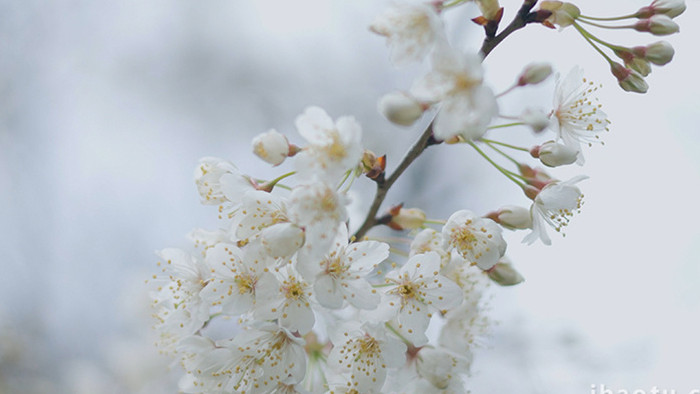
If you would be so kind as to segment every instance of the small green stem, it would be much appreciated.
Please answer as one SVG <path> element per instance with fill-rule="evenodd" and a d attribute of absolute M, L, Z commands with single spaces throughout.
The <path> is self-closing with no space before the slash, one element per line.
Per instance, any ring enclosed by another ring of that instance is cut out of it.
<path fill-rule="evenodd" d="M 482 138 L 480 140 L 489 144 L 495 144 L 506 147 L 516 150 L 527 152 L 531 151 L 527 148 L 517 146 L 505 143 L 498 141 Z"/>
<path fill-rule="evenodd" d="M 485 142 L 489 147 L 495 151 L 500 154 L 508 160 L 512 162 L 512 163 L 516 165 L 516 167 L 520 165 L 520 162 L 513 158 L 509 155 L 492 144 L 488 142 Z M 512 175 L 513 173 L 509 171 Z"/>
<path fill-rule="evenodd" d="M 524 123 L 522 122 L 514 122 L 512 123 L 505 124 L 490 126 L 488 128 L 489 130 L 496 129 L 511 127 L 515 126 L 524 125 Z"/>
<path fill-rule="evenodd" d="M 610 57 L 606 54 L 588 37 L 589 33 L 579 25 L 575 22 L 573 25 L 590 45 L 606 59 L 611 65 L 615 63 Z"/>
<path fill-rule="evenodd" d="M 515 174 L 507 170 L 499 165 L 495 162 L 472 141 L 466 141 L 473 148 L 484 158 L 500 172 L 512 181 L 522 188 L 525 185 L 521 181 L 514 176 Z"/>
<path fill-rule="evenodd" d="M 504 91 L 500 93 L 495 96 L 497 98 L 499 98 L 509 93 L 519 86 L 520 85 L 514 84 L 513 85 Z"/>
<path fill-rule="evenodd" d="M 609 26 L 596 23 L 589 21 L 590 20 L 581 19 L 580 21 L 587 24 L 601 28 L 608 29 L 627 29 L 632 27 L 634 27 L 630 25 L 614 26 Z M 574 24 L 576 24 L 575 21 Z"/>
<path fill-rule="evenodd" d="M 428 219 L 424 221 L 424 223 L 431 224 L 442 225 L 446 224 L 446 220 L 432 219 Z"/>
<path fill-rule="evenodd" d="M 350 181 L 346 187 L 345 187 L 343 191 L 346 192 L 350 189 L 354 182 L 357 177 L 355 174 L 355 173 L 356 172 L 351 170 L 352 174 Z"/>
<path fill-rule="evenodd" d="M 635 14 L 631 14 L 617 17 L 594 17 L 582 15 L 579 15 L 579 18 L 584 19 L 599 21 L 617 21 L 627 19 L 635 18 L 637 17 L 636 12 Z"/>
<path fill-rule="evenodd" d="M 351 169 L 346 171 L 344 176 L 342 180 L 339 183 L 336 188 L 338 191 L 347 180 L 350 175 L 353 171 Z"/>

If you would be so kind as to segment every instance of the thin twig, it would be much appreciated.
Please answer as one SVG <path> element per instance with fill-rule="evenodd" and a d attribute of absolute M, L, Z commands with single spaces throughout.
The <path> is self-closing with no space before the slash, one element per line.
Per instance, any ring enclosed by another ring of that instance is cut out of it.
<path fill-rule="evenodd" d="M 514 19 L 511 22 L 502 32 L 494 37 L 486 37 L 483 42 L 480 52 L 481 52 L 483 59 L 502 41 L 513 32 L 522 28 L 527 24 L 531 22 L 528 17 L 531 9 L 535 6 L 538 0 L 525 0 Z"/>
<path fill-rule="evenodd" d="M 391 175 L 384 180 L 378 179 L 376 182 L 377 187 L 374 199 L 363 223 L 353 236 L 353 239 L 361 240 L 369 230 L 378 224 L 377 214 L 390 188 L 416 158 L 418 158 L 425 149 L 436 142 L 432 136 L 433 126 L 434 121 L 432 121 L 404 157 Z M 523 27 L 532 20 L 528 19 L 530 11 L 536 4 L 538 0 L 525 0 L 522 6 L 513 20 L 501 33 L 494 37 L 489 37 L 485 38 L 481 50 L 482 57 L 486 58 L 493 49 L 510 34 Z"/>

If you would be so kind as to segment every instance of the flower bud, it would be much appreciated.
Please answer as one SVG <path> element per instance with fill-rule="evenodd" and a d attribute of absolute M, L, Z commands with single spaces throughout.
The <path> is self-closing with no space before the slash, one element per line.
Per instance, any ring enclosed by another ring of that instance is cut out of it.
<path fill-rule="evenodd" d="M 640 93 L 646 93 L 648 89 L 648 85 L 640 74 L 633 70 L 629 69 L 618 63 L 614 62 L 611 66 L 611 70 L 614 76 L 616 77 L 621 88 L 626 91 Z"/>
<path fill-rule="evenodd" d="M 367 174 L 365 175 L 371 179 L 377 179 L 384 173 L 386 165 L 386 155 L 379 157 L 377 157 L 375 153 L 371 151 L 366 149 L 363 153 L 361 161 L 362 173 Z"/>
<path fill-rule="evenodd" d="M 640 46 L 632 48 L 632 52 L 637 56 L 646 60 L 656 65 L 665 65 L 671 61 L 675 52 L 671 44 L 665 41 L 660 41 L 644 47 L 645 46 Z"/>
<path fill-rule="evenodd" d="M 544 1 L 540 3 L 540 9 L 543 10 L 551 11 L 553 14 L 542 23 L 548 26 L 558 25 L 562 28 L 571 25 L 580 15 L 580 9 L 573 4 L 559 1 Z"/>
<path fill-rule="evenodd" d="M 392 207 L 390 211 L 391 219 L 387 225 L 394 230 L 410 230 L 420 228 L 425 223 L 426 215 L 422 210 L 416 208 L 404 209 L 402 204 L 399 205 Z"/>
<path fill-rule="evenodd" d="M 669 17 L 665 15 L 654 15 L 649 18 L 640 20 L 633 25 L 634 29 L 641 32 L 649 32 L 654 35 L 661 36 L 673 34 L 679 32 L 679 26 Z"/>
<path fill-rule="evenodd" d="M 497 263 L 494 267 L 487 271 L 488 277 L 496 283 L 502 286 L 511 286 L 516 285 L 524 281 L 524 277 L 514 269 L 514 268 L 511 264 L 507 262 L 502 261 Z"/>
<path fill-rule="evenodd" d="M 648 76 L 651 72 L 651 66 L 648 60 L 635 57 L 632 61 L 625 63 L 625 66 L 637 72 L 644 77 Z"/>
<path fill-rule="evenodd" d="M 499 4 L 498 0 L 476 0 L 478 6 L 484 18 L 489 21 L 500 21 L 502 14 L 501 8 Z"/>
<path fill-rule="evenodd" d="M 415 121 L 421 117 L 426 108 L 418 100 L 406 93 L 400 92 L 393 92 L 385 95 L 378 101 L 378 111 L 387 119 L 391 122 L 398 125 L 407 126 L 412 125 Z"/>
<path fill-rule="evenodd" d="M 507 205 L 502 207 L 497 211 L 489 213 L 486 217 L 488 217 L 504 227 L 512 230 L 517 229 L 527 229 L 532 228 L 532 217 L 529 209 L 523 207 L 511 205 Z"/>
<path fill-rule="evenodd" d="M 530 108 L 526 108 L 520 116 L 520 120 L 525 124 L 532 128 L 534 132 L 538 133 L 541 132 L 548 127 L 550 123 L 550 119 L 544 112 Z"/>
<path fill-rule="evenodd" d="M 526 66 L 518 80 L 518 86 L 522 86 L 530 84 L 537 84 L 543 81 L 547 78 L 552 74 L 552 68 L 550 64 L 546 63 L 533 63 L 527 66 Z"/>
<path fill-rule="evenodd" d="M 253 151 L 258 157 L 274 166 L 276 166 L 280 164 L 288 157 L 290 149 L 287 138 L 282 134 L 273 129 L 269 131 L 258 135 L 252 140 Z"/>
<path fill-rule="evenodd" d="M 640 8 L 634 16 L 638 18 L 647 18 L 654 15 L 665 15 L 671 18 L 675 18 L 684 12 L 686 8 L 685 1 L 683 0 L 654 0 L 650 6 Z"/>
<path fill-rule="evenodd" d="M 549 167 L 557 167 L 574 163 L 578 159 L 579 151 L 568 146 L 552 141 L 548 141 L 541 145 L 533 147 L 530 152 L 533 157 L 538 158 L 545 165 Z"/>

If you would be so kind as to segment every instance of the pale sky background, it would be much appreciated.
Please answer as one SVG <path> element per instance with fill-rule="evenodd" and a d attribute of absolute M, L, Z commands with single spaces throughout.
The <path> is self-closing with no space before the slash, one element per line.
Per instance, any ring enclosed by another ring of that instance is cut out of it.
<path fill-rule="evenodd" d="M 232 159 L 243 170 L 264 177 L 274 173 L 250 153 L 251 137 L 272 127 L 300 142 L 292 124 L 307 105 L 321 105 L 333 116 L 354 115 L 363 126 L 367 148 L 387 153 L 391 168 L 421 130 L 391 126 L 374 110 L 379 96 L 394 89 L 406 89 L 425 69 L 425 65 L 397 70 L 390 65 L 384 41 L 366 28 L 387 3 L 380 1 L 303 0 L 293 1 L 119 1 L 57 0 L 52 2 L 0 0 L 0 313 L 0 393 L 173 393 L 172 376 L 159 376 L 166 361 L 153 356 L 145 281 L 155 270 L 155 249 L 188 246 L 184 235 L 195 227 L 216 227 L 212 209 L 200 206 L 192 176 L 199 157 L 216 156 Z M 686 392 L 698 387 L 700 304 L 700 216 L 697 203 L 700 186 L 700 139 L 696 117 L 700 109 L 698 1 L 689 0 L 687 12 L 677 19 L 682 33 L 665 38 L 677 51 L 673 63 L 652 71 L 646 96 L 619 90 L 604 61 L 573 30 L 555 31 L 532 25 L 509 38 L 486 59 L 486 79 L 497 92 L 506 88 L 526 62 L 547 61 L 563 73 L 580 63 L 588 77 L 605 85 L 598 96 L 613 123 L 603 145 L 586 150 L 587 165 L 551 171 L 560 179 L 583 173 L 591 178 L 580 184 L 587 201 L 562 238 L 554 234 L 552 247 L 521 245 L 522 233 L 509 233 L 509 256 L 527 279 L 520 287 L 494 290 L 491 317 L 498 322 L 476 357 L 471 385 L 474 393 L 588 394 L 592 384 L 630 390 L 656 387 Z M 432 147 L 407 173 L 386 201 L 423 207 L 432 218 L 444 218 L 459 208 L 483 213 L 505 204 L 527 204 L 521 193 L 465 147 Z M 482 33 L 467 20 L 477 14 L 471 5 L 447 15 L 453 45 L 475 49 Z M 502 111 L 519 112 L 526 103 L 548 108 L 554 81 L 513 93 L 502 105 Z M 580 5 L 585 14 L 603 16 L 630 13 L 646 2 L 589 0 Z M 646 44 L 662 39 L 641 33 L 596 30 L 603 39 L 631 46 Z M 526 129 L 492 132 L 518 134 L 525 145 L 536 141 Z M 521 2 L 502 0 L 508 21 Z"/>

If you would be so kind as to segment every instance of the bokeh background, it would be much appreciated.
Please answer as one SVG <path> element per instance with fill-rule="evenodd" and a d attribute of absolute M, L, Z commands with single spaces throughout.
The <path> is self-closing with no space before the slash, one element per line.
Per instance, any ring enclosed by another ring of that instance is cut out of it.
<path fill-rule="evenodd" d="M 322 105 L 332 116 L 353 115 L 363 124 L 366 147 L 387 154 L 391 168 L 421 130 L 392 126 L 376 112 L 376 100 L 385 92 L 406 88 L 428 68 L 425 64 L 397 70 L 389 63 L 384 41 L 366 28 L 388 3 L 368 0 L 206 1 L 0 0 L 0 393 L 173 393 L 179 371 L 167 371 L 169 360 L 159 357 L 153 348 L 146 279 L 156 272 L 154 251 L 169 246 L 189 248 L 185 235 L 194 227 L 217 227 L 213 209 L 200 205 L 192 174 L 200 156 L 230 158 L 244 171 L 264 177 L 274 173 L 250 153 L 250 138 L 273 127 L 300 143 L 292 122 L 308 105 Z M 580 185 L 586 195 L 584 210 L 550 247 L 520 245 L 523 233 L 509 233 L 509 256 L 527 279 L 520 287 L 493 290 L 490 317 L 496 322 L 477 353 L 470 384 L 474 393 L 590 393 L 592 384 L 626 390 L 664 388 L 686 392 L 700 387 L 697 375 L 700 346 L 700 243 L 698 197 L 700 189 L 700 105 L 698 1 L 689 0 L 687 13 L 678 18 L 682 34 L 667 37 L 677 50 L 673 63 L 652 71 L 648 95 L 627 94 L 618 88 L 605 63 L 571 28 L 560 32 L 533 25 L 511 36 L 486 59 L 486 78 L 496 91 L 505 90 L 526 62 L 547 60 L 564 73 L 579 63 L 590 78 L 605 84 L 599 96 L 613 123 L 603 145 L 586 150 L 587 166 L 552 171 L 562 179 L 582 172 L 591 177 Z M 422 207 L 432 218 L 443 218 L 463 207 L 483 214 L 505 204 L 527 204 L 526 199 L 510 183 L 465 147 L 442 146 L 428 150 L 397 185 L 386 202 Z M 468 20 L 478 12 L 472 4 L 446 15 L 452 44 L 471 50 L 478 48 L 482 32 Z M 526 106 L 551 106 L 552 81 L 508 95 L 500 108 L 515 115 Z M 589 15 L 622 15 L 647 4 L 640 0 L 589 0 L 579 6 Z M 658 39 L 641 33 L 596 30 L 604 40 L 641 46 Z M 535 140 L 527 129 L 494 130 L 493 137 L 510 133 L 527 145 Z M 358 211 L 367 204 L 370 183 L 360 181 L 354 205 Z M 521 2 L 502 0 L 508 21 Z"/>

